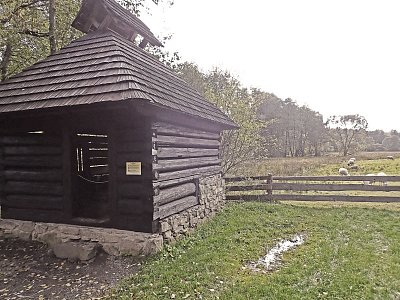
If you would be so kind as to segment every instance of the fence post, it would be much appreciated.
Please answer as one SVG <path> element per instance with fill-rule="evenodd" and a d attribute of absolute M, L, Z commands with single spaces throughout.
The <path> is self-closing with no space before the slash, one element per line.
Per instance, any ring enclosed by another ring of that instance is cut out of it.
<path fill-rule="evenodd" d="M 267 198 L 270 203 L 274 202 L 273 201 L 273 193 L 272 195 L 273 187 L 272 189 L 273 178 L 271 173 L 269 173 L 267 178 L 267 183 L 268 187 L 267 192 Z"/>

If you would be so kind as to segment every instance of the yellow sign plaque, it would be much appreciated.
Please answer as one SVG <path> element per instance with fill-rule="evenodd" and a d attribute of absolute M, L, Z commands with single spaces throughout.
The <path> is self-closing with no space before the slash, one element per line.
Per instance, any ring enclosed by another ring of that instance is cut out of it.
<path fill-rule="evenodd" d="M 141 172 L 141 162 L 126 162 L 126 175 L 142 175 Z"/>

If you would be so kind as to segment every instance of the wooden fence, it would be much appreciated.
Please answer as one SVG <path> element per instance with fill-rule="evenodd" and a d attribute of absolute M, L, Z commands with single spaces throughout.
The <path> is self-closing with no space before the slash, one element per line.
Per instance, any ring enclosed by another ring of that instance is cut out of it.
<path fill-rule="evenodd" d="M 268 175 L 266 176 L 240 177 L 231 177 L 225 178 L 226 184 L 226 200 L 237 201 L 270 201 L 283 200 L 306 201 L 333 201 L 356 202 L 400 202 L 400 185 L 394 185 L 393 182 L 400 182 L 400 176 L 276 176 Z M 384 195 L 378 192 L 389 192 Z M 349 192 L 354 195 L 348 195 Z"/>

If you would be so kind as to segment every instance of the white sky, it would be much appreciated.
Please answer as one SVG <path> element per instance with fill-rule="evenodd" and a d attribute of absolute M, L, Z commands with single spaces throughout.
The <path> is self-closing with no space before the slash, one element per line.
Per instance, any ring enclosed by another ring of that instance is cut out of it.
<path fill-rule="evenodd" d="M 175 0 L 174 6 L 166 8 L 162 6 L 152 10 L 152 16 L 143 15 L 142 19 L 156 35 L 170 33 L 174 35 L 165 48 L 170 51 L 178 51 L 183 60 L 194 61 L 204 72 L 216 66 L 228 70 L 239 78 L 243 85 L 248 87 L 253 86 L 274 94 L 283 99 L 290 97 L 301 105 L 305 104 L 327 117 L 336 114 L 342 115 L 359 113 L 369 121 L 369 129 L 400 130 L 400 0 L 249 0 L 245 1 L 231 0 Z"/>

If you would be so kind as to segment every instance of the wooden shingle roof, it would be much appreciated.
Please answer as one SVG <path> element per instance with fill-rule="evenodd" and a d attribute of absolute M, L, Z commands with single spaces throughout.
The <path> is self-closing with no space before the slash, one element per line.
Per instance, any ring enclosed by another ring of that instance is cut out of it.
<path fill-rule="evenodd" d="M 189 115 L 216 122 L 227 128 L 236 127 L 235 123 L 221 111 L 202 97 L 197 91 L 193 89 L 172 71 L 148 53 L 117 34 L 110 31 L 101 32 L 97 31 L 88 34 L 70 44 L 57 53 L 39 62 L 17 75 L 0 84 L 0 113 L 30 110 L 35 110 L 43 108 L 73 106 L 93 103 L 132 100 L 142 100 Z"/>

